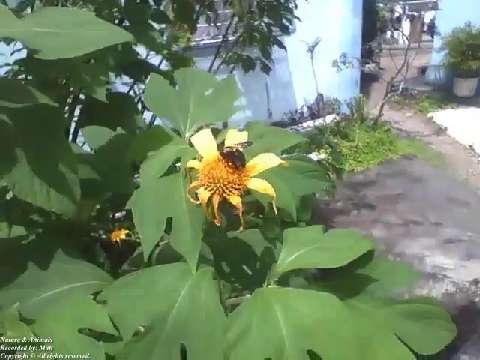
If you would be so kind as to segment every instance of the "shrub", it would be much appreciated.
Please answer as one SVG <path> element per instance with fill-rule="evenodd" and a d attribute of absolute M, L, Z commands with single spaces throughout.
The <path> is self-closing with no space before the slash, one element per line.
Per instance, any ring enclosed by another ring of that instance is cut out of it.
<path fill-rule="evenodd" d="M 466 23 L 463 27 L 457 27 L 443 39 L 443 48 L 447 50 L 445 61 L 445 63 L 449 68 L 453 70 L 456 76 L 465 78 L 476 77 L 480 76 L 480 27 L 475 26 L 470 23 Z"/>

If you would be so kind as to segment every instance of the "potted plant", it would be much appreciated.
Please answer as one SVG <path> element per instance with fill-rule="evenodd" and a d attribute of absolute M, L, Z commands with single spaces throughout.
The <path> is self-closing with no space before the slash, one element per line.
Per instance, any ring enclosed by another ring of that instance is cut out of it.
<path fill-rule="evenodd" d="M 456 96 L 461 97 L 473 97 L 478 86 L 480 74 L 480 27 L 475 26 L 467 22 L 464 26 L 453 29 L 451 33 L 444 38 L 443 46 L 447 51 L 445 61 L 446 66 L 454 73 L 454 80 L 453 91 Z"/>

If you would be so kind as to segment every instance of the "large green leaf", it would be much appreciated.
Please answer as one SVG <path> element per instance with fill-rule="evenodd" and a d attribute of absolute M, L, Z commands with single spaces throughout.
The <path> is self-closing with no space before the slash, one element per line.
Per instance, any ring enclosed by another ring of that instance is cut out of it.
<path fill-rule="evenodd" d="M 419 279 L 420 274 L 413 269 L 410 265 L 399 261 L 395 261 L 385 258 L 374 258 L 367 266 L 366 266 L 356 271 L 359 274 L 368 276 L 374 280 L 363 292 L 373 296 L 389 296 L 398 294 L 398 293 L 414 286 Z"/>
<path fill-rule="evenodd" d="M 37 57 L 45 59 L 71 58 L 116 44 L 134 40 L 132 36 L 121 28 L 108 23 L 96 17 L 93 13 L 83 10 L 64 7 L 43 7 L 22 19 L 18 19 L 4 6 L 0 5 L 0 38 L 11 38 L 19 41 L 31 49 L 38 50 Z"/>
<path fill-rule="evenodd" d="M 17 161 L 16 151 L 15 150 L 14 131 L 12 127 L 10 122 L 6 116 L 0 114 L 0 181 L 2 176 L 10 171 L 14 166 Z"/>
<path fill-rule="evenodd" d="M 19 106 L 32 105 L 42 103 L 52 105 L 56 105 L 49 98 L 34 88 L 28 86 L 19 80 L 10 79 L 4 78 L 0 78 L 0 106 L 18 107 Z"/>
<path fill-rule="evenodd" d="M 90 337 L 79 333 L 79 329 L 90 329 L 99 332 L 113 334 L 117 333 L 110 320 L 108 314 L 102 306 L 96 303 L 89 297 L 85 295 L 74 294 L 65 296 L 57 298 L 50 307 L 40 313 L 35 319 L 32 329 L 38 337 L 46 339 L 52 339 L 52 351 L 65 356 L 75 354 L 89 354 L 92 359 L 101 360 L 105 359 L 105 350 L 102 343 Z"/>
<path fill-rule="evenodd" d="M 95 160 L 94 165 L 95 169 L 101 177 L 105 185 L 108 192 L 126 194 L 131 194 L 134 188 L 133 177 L 133 170 L 131 165 L 128 161 L 128 153 L 130 145 L 132 142 L 132 137 L 127 134 L 121 133 L 115 135 L 104 144 L 96 149 L 94 157 Z"/>
<path fill-rule="evenodd" d="M 248 132 L 249 140 L 252 141 L 252 146 L 247 149 L 246 150 L 247 155 L 252 156 L 262 153 L 271 152 L 278 154 L 287 149 L 301 142 L 307 141 L 306 138 L 296 133 L 276 127 L 270 126 L 260 122 L 249 122 L 245 128 Z"/>
<path fill-rule="evenodd" d="M 129 202 L 129 206 L 132 210 L 135 224 L 140 234 L 145 258 L 147 257 L 164 232 L 167 218 L 172 217 L 172 230 L 170 235 L 171 243 L 175 250 L 185 257 L 192 268 L 196 267 L 197 260 L 201 245 L 202 231 L 204 216 L 200 207 L 192 204 L 186 195 L 187 183 L 182 172 L 160 178 L 147 176 L 141 179 L 141 186 L 137 189 Z"/>
<path fill-rule="evenodd" d="M 383 338 L 387 337 L 397 337 L 417 353 L 424 355 L 432 355 L 437 353 L 446 347 L 455 337 L 457 333 L 456 328 L 449 315 L 442 307 L 434 303 L 430 300 L 421 298 L 401 301 L 381 301 L 364 297 L 360 297 L 347 302 L 351 310 L 352 318 L 359 322 L 369 326 L 370 329 Z M 400 357 L 396 357 L 392 356 L 393 359 L 415 359 L 414 355 L 406 356 Z M 397 343 L 394 348 L 399 348 Z"/>
<path fill-rule="evenodd" d="M 440 352 L 454 337 L 457 331 L 448 314 L 437 305 L 425 300 L 413 300 L 400 302 L 356 301 L 343 302 L 328 293 L 305 290 L 273 287 L 258 290 L 228 318 L 227 353 L 229 360 L 244 359 L 307 360 L 306 350 L 313 350 L 324 360 L 349 359 L 388 360 L 414 360 L 415 356 L 403 342 L 418 353 L 428 355 Z"/>
<path fill-rule="evenodd" d="M 195 152 L 184 140 L 179 139 L 171 142 L 167 145 L 162 147 L 156 151 L 150 152 L 148 156 L 143 163 L 141 167 L 140 172 L 142 178 L 151 177 L 159 177 L 163 175 L 172 164 L 172 160 L 185 156 L 191 155 L 190 158 L 195 156 Z"/>
<path fill-rule="evenodd" d="M 312 226 L 300 228 L 292 228 L 285 230 L 283 240 L 283 248 L 276 266 L 276 270 L 279 275 L 290 270 L 301 269 L 326 268 L 337 268 L 347 264 L 374 248 L 373 242 L 355 231 L 339 229 L 331 230 L 325 233 L 323 226 Z"/>
<path fill-rule="evenodd" d="M 223 349 L 225 326 L 225 316 L 220 304 L 217 283 L 212 279 L 213 273 L 210 268 L 203 268 L 193 275 L 186 263 L 177 263 L 169 265 L 156 266 L 126 276 L 118 280 L 100 294 L 99 299 L 105 301 L 109 312 L 125 340 L 129 340 L 137 329 L 142 325 L 146 331 L 141 335 L 132 339 L 118 355 L 118 359 L 133 360 L 180 359 L 181 344 L 185 345 L 190 360 L 202 359 L 217 360 L 223 359 Z"/>
<path fill-rule="evenodd" d="M 11 134 L 17 162 L 5 175 L 5 180 L 12 191 L 18 198 L 48 210 L 69 216 L 74 212 L 80 196 L 80 187 L 77 172 L 77 163 L 69 143 L 65 136 L 65 121 L 59 109 L 45 105 L 34 105 L 5 111 L 10 125 L 8 130 Z"/>
<path fill-rule="evenodd" d="M 18 74 L 28 73 L 33 74 L 33 78 L 27 84 L 60 101 L 64 101 L 65 92 L 70 88 L 72 94 L 77 94 L 81 92 L 84 95 L 89 95 L 83 103 L 88 103 L 90 96 L 104 102 L 107 101 L 107 89 L 110 84 L 109 73 L 112 67 L 104 63 L 109 60 L 104 57 L 105 53 L 96 53 L 98 54 L 68 59 L 46 60 L 30 57 L 23 58 L 15 61 L 19 68 Z"/>
<path fill-rule="evenodd" d="M 0 334 L 7 338 L 21 338 L 25 337 L 30 338 L 33 334 L 27 325 L 20 320 L 19 312 L 18 311 L 17 306 L 13 306 L 0 312 Z"/>
<path fill-rule="evenodd" d="M 167 130 L 163 127 L 159 126 L 156 126 L 144 131 L 135 137 L 129 150 L 128 159 L 133 163 L 141 164 L 147 157 L 150 152 L 158 150 L 164 146 L 168 144 L 177 138 L 176 136 Z"/>
<path fill-rule="evenodd" d="M 115 131 L 103 126 L 92 125 L 82 128 L 82 134 L 89 147 L 92 149 L 96 149 L 104 145 L 112 138 L 116 135 L 124 132 L 119 128 Z"/>
<path fill-rule="evenodd" d="M 127 94 L 123 93 L 114 92 L 107 94 L 107 103 L 94 98 L 90 98 L 86 99 L 85 103 L 82 107 L 80 112 L 78 121 L 81 128 L 94 125 L 108 128 L 114 132 L 119 128 L 128 133 L 133 134 L 144 122 L 135 103 L 135 99 Z"/>
<path fill-rule="evenodd" d="M 274 249 L 271 244 L 266 241 L 258 229 L 249 229 L 242 232 L 231 232 L 226 234 L 220 231 L 216 234 L 206 234 L 205 239 L 212 253 L 216 272 L 220 278 L 243 289 L 255 289 L 263 285 L 275 260 Z"/>
<path fill-rule="evenodd" d="M 272 184 L 275 189 L 277 197 L 276 201 L 278 206 L 287 211 L 295 221 L 297 217 L 297 206 L 300 206 L 301 196 L 318 193 L 324 193 L 332 187 L 332 183 L 327 172 L 315 162 L 299 160 L 288 160 L 288 166 L 279 166 L 258 175 L 257 177 L 265 179 Z"/>
<path fill-rule="evenodd" d="M 373 257 L 373 252 L 369 252 L 360 258 L 341 268 L 327 274 L 319 279 L 315 284 L 319 288 L 333 293 L 338 297 L 344 299 L 361 298 L 365 297 L 374 298 L 394 298 L 403 295 L 414 287 L 419 278 L 419 274 L 408 264 L 381 257 Z"/>
<path fill-rule="evenodd" d="M 47 269 L 43 270 L 32 263 L 29 263 L 27 270 L 11 283 L 0 289 L 0 307 L 8 307 L 18 302 L 20 312 L 27 317 L 34 317 L 41 313 L 58 299 L 71 294 L 90 294 L 103 288 L 111 282 L 110 276 L 95 266 L 87 262 L 66 256 L 62 251 L 58 251 Z"/>
<path fill-rule="evenodd" d="M 454 339 L 457 333 L 456 328 L 449 315 L 442 307 L 436 304 L 422 301 L 417 302 L 415 300 L 400 302 L 389 307 L 386 311 L 385 318 L 388 318 L 391 327 L 397 336 L 418 353 L 424 355 L 432 355 L 440 351 Z"/>
<path fill-rule="evenodd" d="M 158 116 L 169 120 L 174 127 L 180 131 L 183 137 L 187 138 L 198 128 L 203 125 L 219 123 L 227 121 L 238 111 L 234 103 L 239 97 L 239 91 L 234 77 L 230 76 L 222 80 L 218 80 L 212 75 L 204 71 L 193 68 L 183 68 L 175 72 L 176 88 L 172 87 L 168 81 L 158 75 L 153 74 L 147 84 L 145 95 L 145 101 L 149 108 Z"/>
<path fill-rule="evenodd" d="M 250 299 L 246 300 L 228 319 L 227 346 L 228 359 L 233 360 L 258 359 L 285 360 L 308 360 L 307 350 L 312 350 L 321 355 L 323 360 L 350 360 L 367 359 L 358 352 L 360 339 L 356 334 L 348 308 L 332 295 L 313 291 L 275 287 L 257 290 Z"/>

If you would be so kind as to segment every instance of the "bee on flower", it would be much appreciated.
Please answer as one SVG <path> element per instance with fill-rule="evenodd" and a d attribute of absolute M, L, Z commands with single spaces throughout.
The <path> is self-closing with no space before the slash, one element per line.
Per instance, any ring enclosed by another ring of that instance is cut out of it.
<path fill-rule="evenodd" d="M 191 160 L 187 163 L 187 168 L 197 170 L 196 179 L 189 185 L 188 192 L 191 201 L 202 206 L 208 218 L 214 221 L 217 226 L 221 225 L 221 219 L 219 213 L 219 206 L 222 201 L 227 201 L 235 208 L 240 218 L 241 224 L 240 230 L 244 229 L 242 195 L 249 189 L 271 196 L 273 207 L 276 212 L 275 202 L 276 194 L 272 185 L 266 181 L 254 176 L 279 165 L 286 165 L 286 162 L 273 153 L 264 153 L 256 156 L 247 162 L 243 151 L 244 147 L 249 145 L 247 131 L 232 129 L 227 132 L 223 148 L 219 151 L 217 144 L 211 130 L 207 128 L 200 131 L 191 137 L 191 142 L 199 154 L 199 159 Z M 192 196 L 194 192 L 196 196 Z"/>

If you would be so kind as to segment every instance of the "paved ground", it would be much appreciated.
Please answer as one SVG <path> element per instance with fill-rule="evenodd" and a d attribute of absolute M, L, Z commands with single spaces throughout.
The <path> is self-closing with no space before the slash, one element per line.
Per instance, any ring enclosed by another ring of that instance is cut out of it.
<path fill-rule="evenodd" d="M 433 149 L 441 153 L 445 158 L 447 165 L 445 171 L 454 177 L 464 182 L 466 186 L 470 185 L 475 192 L 480 193 L 480 162 L 479 155 L 469 148 L 463 145 L 453 138 L 442 128 L 430 120 L 425 115 L 402 109 L 398 109 L 387 107 L 385 111 L 385 121 L 389 121 L 391 124 L 400 134 L 422 140 Z"/>
<path fill-rule="evenodd" d="M 315 221 L 329 226 L 356 229 L 374 238 L 379 248 L 390 256 L 410 263 L 424 275 L 415 293 L 432 295 L 441 301 L 450 309 L 459 328 L 459 335 L 456 341 L 439 359 L 452 360 L 480 360 L 480 162 L 477 154 L 448 135 L 446 131 L 423 115 L 409 110 L 392 107 L 386 107 L 385 117 L 400 134 L 425 141 L 431 147 L 444 155 L 447 165 L 444 169 L 438 169 L 416 158 L 407 158 L 389 161 L 367 171 L 349 176 L 340 184 L 334 200 L 317 204 L 314 215 Z M 374 111 L 382 97 L 385 89 L 385 81 L 380 81 L 369 87 L 369 110 Z M 385 79 L 394 71 L 401 58 L 401 51 L 385 53 L 382 59 Z M 417 77 L 419 67 L 429 62 L 431 49 L 419 49 L 408 77 Z"/>
<path fill-rule="evenodd" d="M 473 148 L 476 152 L 480 154 L 480 107 L 458 107 L 460 108 L 455 108 L 440 110 L 429 114 L 429 118 L 434 122 L 445 128 L 448 134 L 464 145 Z"/>
<path fill-rule="evenodd" d="M 356 229 L 374 238 L 379 248 L 391 256 L 410 263 L 424 274 L 422 282 L 416 290 L 417 294 L 427 294 L 443 301 L 453 314 L 460 328 L 460 336 L 452 348 L 440 359 L 473 360 L 480 360 L 480 256 L 480 195 L 464 184 L 450 176 L 440 169 L 434 168 L 423 161 L 412 158 L 388 161 L 378 167 L 348 177 L 340 184 L 335 199 L 331 202 L 318 204 L 315 214 L 316 222 L 335 227 Z"/>

